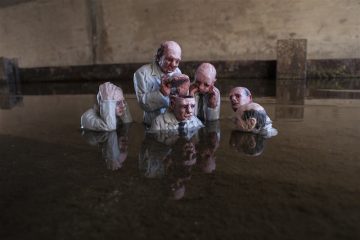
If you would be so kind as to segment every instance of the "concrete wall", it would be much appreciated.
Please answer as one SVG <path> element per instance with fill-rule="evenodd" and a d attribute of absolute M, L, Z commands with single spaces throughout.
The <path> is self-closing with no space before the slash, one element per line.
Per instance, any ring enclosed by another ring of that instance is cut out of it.
<path fill-rule="evenodd" d="M 151 60 L 160 42 L 169 39 L 177 40 L 183 48 L 183 61 L 245 60 L 269 60 L 276 59 L 276 43 L 278 39 L 297 38 L 304 38 L 308 40 L 308 59 L 360 58 L 360 0 L 354 0 L 196 0 L 179 0 L 175 1 L 159 0 L 20 0 L 0 2 L 0 56 L 17 57 L 21 67 L 85 65 L 96 63 L 126 63 L 147 62 Z"/>

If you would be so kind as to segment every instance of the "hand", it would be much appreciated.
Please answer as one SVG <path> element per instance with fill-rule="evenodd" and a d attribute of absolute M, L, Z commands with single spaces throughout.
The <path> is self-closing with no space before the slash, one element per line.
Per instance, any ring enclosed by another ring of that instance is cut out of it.
<path fill-rule="evenodd" d="M 208 107 L 212 108 L 216 108 L 217 106 L 218 101 L 220 97 L 220 93 L 216 88 L 212 86 L 210 89 L 208 95 L 209 93 L 208 103 Z"/>
<path fill-rule="evenodd" d="M 190 96 L 194 96 L 198 91 L 199 93 L 199 89 L 197 84 L 196 83 L 192 83 L 194 84 L 191 84 L 189 90 L 189 94 Z"/>
<path fill-rule="evenodd" d="M 171 91 L 171 84 L 170 79 L 168 75 L 163 75 L 161 78 L 160 92 L 165 96 L 169 96 Z"/>
<path fill-rule="evenodd" d="M 99 88 L 99 92 L 102 100 L 115 100 L 119 98 L 122 93 L 120 92 L 118 87 L 113 84 L 109 82 L 107 82 L 105 83 L 100 85 Z"/>

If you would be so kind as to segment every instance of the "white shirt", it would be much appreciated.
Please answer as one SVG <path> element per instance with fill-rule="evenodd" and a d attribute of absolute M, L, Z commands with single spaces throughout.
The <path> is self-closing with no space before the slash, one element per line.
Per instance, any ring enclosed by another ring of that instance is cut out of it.
<path fill-rule="evenodd" d="M 128 123 L 132 122 L 132 118 L 126 101 L 125 104 L 126 108 L 124 113 L 121 117 L 117 117 L 116 112 L 116 102 L 118 101 L 112 100 L 99 100 L 99 108 L 96 104 L 93 108 L 88 109 L 81 117 L 81 128 L 97 131 L 111 131 L 116 130 L 118 122 L 119 120 L 123 123 Z"/>
<path fill-rule="evenodd" d="M 138 102 L 140 106 L 144 111 L 144 124 L 150 125 L 155 118 L 166 110 L 169 105 L 169 97 L 164 95 L 160 92 L 161 78 L 164 74 L 155 62 L 144 65 L 137 70 L 134 74 L 133 80 L 134 82 L 134 87 Z M 182 73 L 178 67 L 171 75 L 177 73 Z"/>
<path fill-rule="evenodd" d="M 209 94 L 204 94 L 202 100 L 202 109 L 199 109 L 199 103 L 201 106 L 200 100 L 200 96 L 197 92 L 197 94 L 195 94 L 195 101 L 196 103 L 195 108 L 194 115 L 200 118 L 200 120 L 203 116 L 204 119 L 201 120 L 205 121 L 211 121 L 218 120 L 220 117 L 220 104 L 221 100 L 220 96 L 220 92 L 215 86 L 213 90 L 219 93 L 217 101 L 217 106 L 214 108 L 212 108 L 208 107 L 208 102 Z"/>
<path fill-rule="evenodd" d="M 178 130 L 179 126 L 179 121 L 178 121 L 173 113 L 169 111 L 164 112 L 166 113 L 160 115 L 155 118 L 151 126 L 150 131 L 150 132 L 163 131 L 167 131 Z M 184 129 L 195 129 L 200 128 L 205 126 L 203 124 L 197 117 L 193 116 L 191 118 L 184 121 Z"/>

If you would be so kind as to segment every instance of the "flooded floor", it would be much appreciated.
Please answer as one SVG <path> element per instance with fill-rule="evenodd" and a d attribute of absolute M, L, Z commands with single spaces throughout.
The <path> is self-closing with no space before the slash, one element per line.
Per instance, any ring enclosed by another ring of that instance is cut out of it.
<path fill-rule="evenodd" d="M 96 86 L 87 86 L 77 91 L 64 86 L 54 90 L 47 86 L 40 88 L 29 85 L 23 89 L 24 95 L 15 97 L 4 97 L 0 114 L 0 239 L 360 239 L 360 147 L 360 101 L 347 99 L 305 99 L 305 105 L 276 104 L 274 96 L 255 97 L 255 101 L 263 105 L 273 121 L 273 125 L 280 133 L 276 136 L 268 139 L 235 131 L 231 121 L 232 111 L 224 93 L 222 104 L 221 121 L 212 123 L 190 136 L 183 137 L 162 135 L 146 136 L 141 120 L 142 116 L 134 95 L 126 95 L 135 123 L 110 133 L 81 132 L 80 127 L 80 115 L 94 104 Z"/>

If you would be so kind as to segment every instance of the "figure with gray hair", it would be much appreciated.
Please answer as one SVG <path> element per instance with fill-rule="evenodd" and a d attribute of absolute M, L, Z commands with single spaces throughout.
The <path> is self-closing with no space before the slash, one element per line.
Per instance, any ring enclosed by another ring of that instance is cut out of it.
<path fill-rule="evenodd" d="M 182 74 L 178 67 L 181 60 L 181 48 L 178 43 L 171 41 L 165 41 L 160 46 L 155 56 L 154 62 L 145 65 L 141 67 L 135 72 L 133 77 L 134 87 L 138 102 L 144 113 L 143 121 L 146 126 L 150 126 L 153 120 L 159 115 L 165 112 L 165 110 L 169 107 L 170 103 L 169 96 L 173 87 L 170 80 L 171 76 L 175 74 Z"/>
<path fill-rule="evenodd" d="M 194 96 L 196 103 L 194 115 L 198 117 L 201 121 L 212 121 L 220 119 L 220 92 L 214 85 L 216 81 L 216 69 L 212 64 L 208 63 L 202 63 L 197 69 L 195 73 L 195 79 L 194 83 L 190 87 L 190 95 Z"/>

